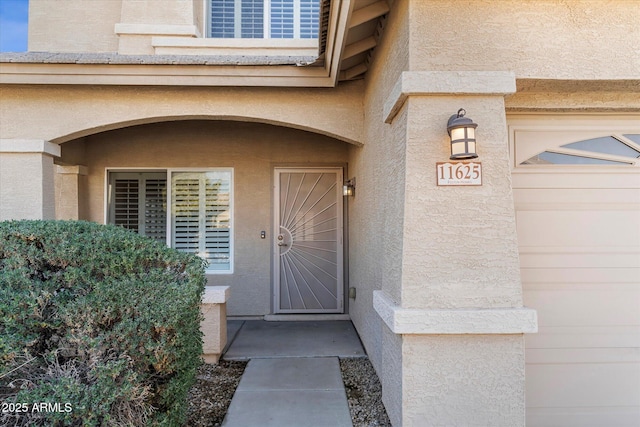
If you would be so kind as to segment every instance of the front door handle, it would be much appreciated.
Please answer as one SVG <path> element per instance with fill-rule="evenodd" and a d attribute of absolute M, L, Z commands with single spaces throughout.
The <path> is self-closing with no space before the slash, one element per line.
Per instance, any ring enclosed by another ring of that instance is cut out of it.
<path fill-rule="evenodd" d="M 277 236 L 277 245 L 283 247 L 289 246 L 284 241 L 284 235 L 281 234 Z"/>

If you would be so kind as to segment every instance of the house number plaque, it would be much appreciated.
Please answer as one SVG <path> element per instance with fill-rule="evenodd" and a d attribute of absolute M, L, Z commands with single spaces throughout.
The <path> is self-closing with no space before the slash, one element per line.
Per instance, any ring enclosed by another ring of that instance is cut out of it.
<path fill-rule="evenodd" d="M 482 170 L 481 163 L 477 162 L 436 162 L 437 180 L 437 186 L 482 186 Z"/>

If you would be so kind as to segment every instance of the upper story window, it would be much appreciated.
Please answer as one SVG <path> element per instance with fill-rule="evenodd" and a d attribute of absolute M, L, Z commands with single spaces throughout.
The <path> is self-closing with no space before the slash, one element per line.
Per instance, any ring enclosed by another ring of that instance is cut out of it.
<path fill-rule="evenodd" d="M 320 0 L 209 0 L 210 10 L 210 28 L 209 36 L 213 38 L 252 38 L 309 39 L 318 38 L 319 24 L 319 6 Z"/>

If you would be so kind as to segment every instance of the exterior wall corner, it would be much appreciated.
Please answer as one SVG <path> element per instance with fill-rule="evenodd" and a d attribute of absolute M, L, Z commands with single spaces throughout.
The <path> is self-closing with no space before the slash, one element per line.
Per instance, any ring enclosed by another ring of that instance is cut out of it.
<path fill-rule="evenodd" d="M 0 220 L 21 219 L 51 219 L 55 218 L 54 171 L 53 158 L 61 155 L 60 147 L 47 141 L 35 139 L 0 139 Z"/>

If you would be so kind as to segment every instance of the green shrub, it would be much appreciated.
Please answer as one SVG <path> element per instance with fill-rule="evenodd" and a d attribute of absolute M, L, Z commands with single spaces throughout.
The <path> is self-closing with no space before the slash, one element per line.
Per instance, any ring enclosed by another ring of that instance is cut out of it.
<path fill-rule="evenodd" d="M 77 221 L 0 221 L 0 403 L 26 404 L 26 413 L 0 413 L 0 424 L 21 425 L 76 425 L 91 426 L 114 425 L 146 425 L 177 426 L 184 424 L 187 392 L 194 380 L 202 349 L 200 304 L 205 281 L 203 263 L 199 258 L 176 251 L 121 228 Z M 51 404 L 42 411 L 33 404 Z"/>

